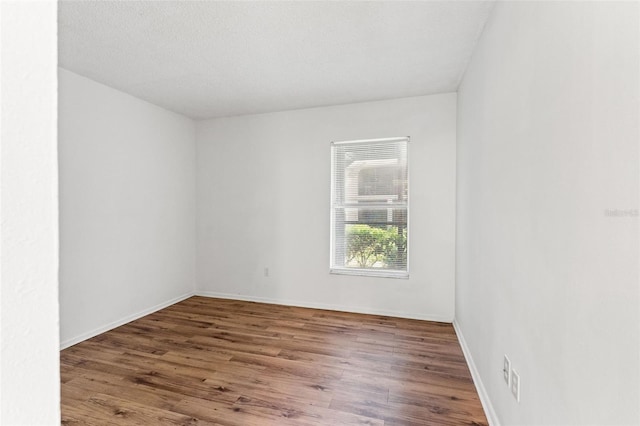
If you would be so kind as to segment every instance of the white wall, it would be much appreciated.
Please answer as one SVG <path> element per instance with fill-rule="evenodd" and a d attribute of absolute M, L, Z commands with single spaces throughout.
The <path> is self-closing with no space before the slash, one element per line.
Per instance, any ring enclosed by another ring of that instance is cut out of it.
<path fill-rule="evenodd" d="M 453 319 L 454 297 L 455 156 L 455 93 L 430 96 L 209 120 L 197 123 L 198 176 L 198 226 L 197 289 L 200 294 L 336 309 L 448 321 Z M 410 280 L 329 275 L 330 141 L 411 135 L 410 150 Z M 265 266 L 271 271 L 269 277 L 263 276 Z"/>
<path fill-rule="evenodd" d="M 0 2 L 0 35 L 1 139 L 2 143 L 0 189 L 0 281 L 0 424 L 9 425 L 59 424 L 58 284 L 58 224 L 56 144 L 56 80 L 57 44 L 56 2 Z"/>
<path fill-rule="evenodd" d="M 195 281 L 195 123 L 191 120 L 60 68 L 59 124 L 60 204 L 60 283 L 61 343 L 65 347 L 193 293 Z"/>
<path fill-rule="evenodd" d="M 501 424 L 576 424 L 639 424 L 639 333 L 638 216 L 612 217 L 605 214 L 606 209 L 639 209 L 639 47 L 639 3 L 590 2 L 501 2 L 496 5 L 458 92 L 458 186 L 456 320 Z M 515 402 L 502 379 L 502 357 L 506 352 L 521 375 L 521 403 Z"/>

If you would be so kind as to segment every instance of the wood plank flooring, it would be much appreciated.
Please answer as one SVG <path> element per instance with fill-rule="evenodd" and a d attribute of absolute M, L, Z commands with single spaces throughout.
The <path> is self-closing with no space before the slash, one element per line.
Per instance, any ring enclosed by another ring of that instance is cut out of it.
<path fill-rule="evenodd" d="M 214 425 L 237 426 L 274 425 L 487 425 L 486 419 L 454 331 L 449 324 L 199 297 L 194 297 L 61 351 L 62 424 L 116 425 Z"/>

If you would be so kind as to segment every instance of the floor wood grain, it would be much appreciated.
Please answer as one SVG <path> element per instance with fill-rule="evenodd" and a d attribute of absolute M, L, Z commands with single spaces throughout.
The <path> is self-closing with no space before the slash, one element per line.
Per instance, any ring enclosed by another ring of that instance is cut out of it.
<path fill-rule="evenodd" d="M 285 425 L 487 425 L 486 419 L 453 328 L 449 324 L 200 297 L 194 297 L 61 351 L 62 424 L 113 425 L 226 425 L 230 426 Z"/>

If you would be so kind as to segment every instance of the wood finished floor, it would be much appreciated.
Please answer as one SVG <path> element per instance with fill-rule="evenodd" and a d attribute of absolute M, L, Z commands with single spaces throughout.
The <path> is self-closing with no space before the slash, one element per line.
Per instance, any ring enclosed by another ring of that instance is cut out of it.
<path fill-rule="evenodd" d="M 487 425 L 486 419 L 454 331 L 449 324 L 200 297 L 194 297 L 61 351 L 62 424 L 237 425 Z"/>

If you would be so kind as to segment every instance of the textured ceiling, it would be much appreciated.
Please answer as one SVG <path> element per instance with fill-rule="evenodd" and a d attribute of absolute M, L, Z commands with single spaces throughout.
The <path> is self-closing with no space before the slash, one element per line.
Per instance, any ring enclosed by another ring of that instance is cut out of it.
<path fill-rule="evenodd" d="M 176 112 L 195 118 L 205 118 L 350 103 L 455 91 L 493 5 L 493 1 L 359 2 L 203 2 L 181 1 L 61 1 L 59 5 L 59 63 L 62 67 Z"/>

